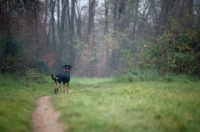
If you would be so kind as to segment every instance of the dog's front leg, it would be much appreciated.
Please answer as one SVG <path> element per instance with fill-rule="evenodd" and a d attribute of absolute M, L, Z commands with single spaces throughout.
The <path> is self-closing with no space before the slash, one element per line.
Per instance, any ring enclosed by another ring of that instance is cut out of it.
<path fill-rule="evenodd" d="M 69 83 L 67 83 L 67 94 L 69 91 Z"/>
<path fill-rule="evenodd" d="M 63 93 L 65 93 L 65 83 L 63 83 Z"/>

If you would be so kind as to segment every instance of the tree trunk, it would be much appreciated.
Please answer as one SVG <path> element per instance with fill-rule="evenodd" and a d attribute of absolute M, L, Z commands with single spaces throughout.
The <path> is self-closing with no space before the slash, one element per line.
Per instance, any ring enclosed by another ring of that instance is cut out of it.
<path fill-rule="evenodd" d="M 80 7 L 79 9 L 79 5 L 76 6 L 77 14 L 75 17 L 76 19 L 75 18 L 76 22 L 76 28 L 77 26 L 76 30 L 77 28 L 77 35 L 76 33 L 77 38 L 76 39 L 80 41 L 82 40 L 82 32 L 81 34 L 82 26 L 81 13 Z"/>
<path fill-rule="evenodd" d="M 133 30 L 134 40 L 138 39 L 137 38 L 137 29 L 136 25 L 137 27 L 137 22 L 138 12 L 139 0 L 134 1 L 137 2 L 135 4 L 135 8 L 134 15 L 136 19 L 134 21 L 133 26 Z"/>
<path fill-rule="evenodd" d="M 75 52 L 73 47 L 75 43 L 74 40 L 74 26 L 75 12 L 75 6 L 76 0 L 71 0 L 71 20 L 69 24 L 70 26 L 69 25 L 70 31 L 69 37 L 70 39 L 70 45 L 69 46 L 70 52 L 69 52 L 71 56 L 70 56 L 69 60 L 72 65 L 74 64 L 75 58 Z"/>
<path fill-rule="evenodd" d="M 95 54 L 91 52 L 95 51 L 94 50 L 95 43 L 94 42 L 94 36 L 95 38 L 94 33 L 94 22 L 95 8 L 95 2 L 97 1 L 93 0 L 89 0 L 89 11 L 88 15 L 89 13 L 88 21 L 87 32 L 87 36 L 86 43 L 88 44 L 88 48 L 87 51 L 91 53 L 93 55 Z"/>
<path fill-rule="evenodd" d="M 108 34 L 108 1 L 110 0 L 104 0 L 105 10 L 105 24 L 104 31 L 104 35 L 107 34 Z"/>
<path fill-rule="evenodd" d="M 66 16 L 65 12 L 66 14 L 67 1 L 62 0 L 62 8 L 60 20 L 60 24 L 58 32 L 60 42 L 59 46 L 59 50 L 58 55 L 59 55 L 58 59 L 59 57 L 58 63 L 60 64 L 58 64 L 61 68 L 63 64 L 64 66 L 62 59 L 63 61 L 63 56 L 64 42 L 64 38 L 65 24 L 65 17 L 66 19 L 65 15 Z"/>
<path fill-rule="evenodd" d="M 44 48 L 44 52 L 48 52 L 47 51 L 49 47 L 48 48 L 49 44 L 49 39 L 47 29 L 47 23 L 48 9 L 47 5 L 48 7 L 48 1 L 50 0 L 45 0 L 45 7 L 44 11 L 45 9 L 44 16 L 44 28 L 46 41 L 44 42 L 46 42 Z"/>
<path fill-rule="evenodd" d="M 54 51 L 56 51 L 56 45 L 55 36 L 56 38 L 55 33 L 55 23 L 54 12 L 55 6 L 55 2 L 56 1 L 52 0 L 50 2 L 51 7 L 50 12 L 51 10 L 51 20 L 52 34 L 52 42 L 53 40 L 52 44 L 53 42 Z"/>

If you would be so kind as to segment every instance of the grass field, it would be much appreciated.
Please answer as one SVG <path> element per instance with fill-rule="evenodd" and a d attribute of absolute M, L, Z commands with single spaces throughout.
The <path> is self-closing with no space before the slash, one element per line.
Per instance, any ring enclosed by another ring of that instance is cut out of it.
<path fill-rule="evenodd" d="M 164 82 L 148 82 L 126 83 L 114 83 L 112 79 L 91 79 L 73 79 L 71 85 L 73 86 L 74 92 L 66 95 L 61 94 L 52 97 L 53 103 L 57 110 L 62 111 L 61 121 L 69 126 L 68 131 L 81 132 L 88 131 L 103 132 L 101 131 L 118 132 L 130 132 L 134 131 L 139 132 L 161 132 L 168 132 L 189 131 L 193 132 L 200 131 L 200 108 L 199 110 L 200 102 L 200 83 L 187 81 L 179 82 L 172 82 L 168 83 Z"/>
<path fill-rule="evenodd" d="M 12 79 L 8 77 L 4 77 L 0 76 L 0 131 L 3 132 L 11 131 L 16 132 L 26 132 L 31 131 L 32 124 L 31 119 L 31 115 L 36 105 L 36 100 L 43 95 L 52 95 L 52 102 L 55 108 L 61 112 L 61 116 L 60 120 L 68 126 L 67 132 L 86 132 L 100 132 L 105 131 L 112 132 L 130 132 L 134 131 L 139 132 L 169 132 L 195 132 L 200 131 L 200 83 L 199 81 L 193 82 L 183 78 L 173 81 L 169 78 L 154 82 L 148 81 L 142 81 L 131 83 L 116 82 L 116 79 L 110 78 L 105 78 L 101 79 L 95 78 L 92 79 L 88 78 L 71 78 L 70 87 L 74 92 L 67 94 L 62 94 L 61 88 L 58 95 L 54 95 L 53 90 L 54 85 L 52 79 L 48 78 L 46 84 L 39 84 L 25 81 L 22 79 Z"/>
<path fill-rule="evenodd" d="M 50 84 L 40 84 L 24 81 L 26 80 L 20 79 L 14 79 L 10 77 L 4 77 L 0 76 L 0 132 L 27 132 L 31 131 L 32 124 L 31 119 L 31 113 L 34 109 L 36 105 L 36 100 L 40 97 L 44 95 L 48 95 L 52 94 L 52 89 L 50 88 Z"/>

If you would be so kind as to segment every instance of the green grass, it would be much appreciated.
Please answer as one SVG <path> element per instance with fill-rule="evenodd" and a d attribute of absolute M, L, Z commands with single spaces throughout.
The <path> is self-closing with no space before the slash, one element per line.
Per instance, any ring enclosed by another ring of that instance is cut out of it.
<path fill-rule="evenodd" d="M 6 77 L 0 76 L 0 127 L 0 131 L 3 132 L 26 132 L 30 131 L 32 127 L 31 114 L 33 111 L 36 105 L 36 100 L 40 97 L 44 95 L 49 95 L 52 91 L 48 84 L 38 84 L 30 82 L 25 81 L 22 79 L 14 79 L 11 77 Z"/>
<path fill-rule="evenodd" d="M 141 132 L 154 132 L 159 131 L 166 132 L 170 131 L 173 132 L 184 131 L 189 132 L 200 131 L 200 112 L 199 108 L 200 104 L 200 82 L 174 82 L 166 83 L 165 81 L 155 82 L 120 83 L 115 83 L 108 79 L 107 82 L 101 81 L 96 82 L 92 79 L 75 79 L 72 83 L 74 91 L 73 93 L 65 95 L 61 94 L 52 97 L 53 103 L 57 110 L 61 111 L 61 121 L 68 125 L 69 127 L 67 131 L 78 132 L 85 131 L 89 132 L 90 131 L 100 132 L 104 131 L 123 132 L 130 132 L 134 131 Z M 76 83 L 77 80 L 80 83 Z M 82 84 L 82 90 L 80 87 Z"/>
<path fill-rule="evenodd" d="M 166 76 L 154 82 L 148 81 L 138 81 L 131 83 L 119 82 L 119 79 L 107 78 L 71 78 L 70 87 L 75 92 L 68 94 L 63 94 L 60 88 L 58 95 L 54 95 L 54 83 L 49 76 L 45 84 L 40 84 L 24 81 L 23 78 L 19 79 L 15 79 L 7 77 L 0 76 L 0 131 L 3 132 L 11 131 L 20 132 L 26 132 L 31 131 L 32 126 L 31 115 L 36 105 L 36 100 L 40 97 L 46 95 L 51 95 L 52 102 L 55 108 L 61 112 L 60 120 L 68 126 L 67 132 L 99 132 L 105 131 L 114 132 L 130 132 L 134 131 L 139 132 L 169 132 L 193 132 L 200 131 L 200 112 L 199 108 L 200 104 L 200 82 L 196 81 L 192 81 L 186 77 L 182 76 L 178 76 L 174 77 L 170 76 Z"/>
<path fill-rule="evenodd" d="M 72 78 L 70 81 L 70 89 L 73 90 L 82 90 L 88 88 L 95 88 L 108 87 L 110 83 L 112 86 L 114 81 L 115 81 L 114 78 Z"/>

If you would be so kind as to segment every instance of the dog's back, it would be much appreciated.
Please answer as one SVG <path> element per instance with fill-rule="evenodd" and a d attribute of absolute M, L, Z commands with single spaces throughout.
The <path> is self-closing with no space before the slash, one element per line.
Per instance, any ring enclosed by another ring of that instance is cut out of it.
<path fill-rule="evenodd" d="M 52 78 L 55 82 L 56 84 L 56 82 L 61 83 L 62 81 L 62 74 L 57 74 L 54 79 L 53 75 L 52 73 L 51 77 L 52 75 Z"/>

